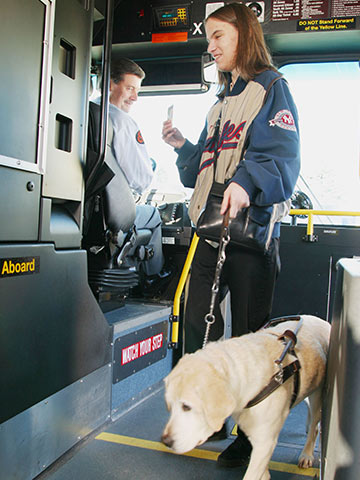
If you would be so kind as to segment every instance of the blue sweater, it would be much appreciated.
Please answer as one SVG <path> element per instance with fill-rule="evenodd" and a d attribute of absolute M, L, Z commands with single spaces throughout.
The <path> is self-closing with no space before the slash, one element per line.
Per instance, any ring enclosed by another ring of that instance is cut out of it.
<path fill-rule="evenodd" d="M 244 188 L 248 194 L 251 203 L 264 208 L 269 207 L 275 203 L 280 203 L 288 199 L 292 194 L 300 171 L 300 156 L 298 118 L 297 110 L 285 79 L 280 79 L 271 88 L 265 104 L 255 118 L 249 130 L 249 142 L 244 159 L 239 164 L 236 172 L 230 181 L 234 181 Z M 178 154 L 177 165 L 182 183 L 187 187 L 194 187 L 199 169 L 199 165 L 207 137 L 207 125 L 205 125 L 197 144 L 193 144 L 187 140 L 181 149 L 174 149 Z M 275 72 L 268 70 L 258 75 L 254 80 L 262 85 L 266 89 L 275 76 L 279 75 Z M 231 92 L 227 92 L 227 96 L 235 96 L 240 94 L 244 89 L 247 83 L 239 77 Z M 279 228 L 275 228 L 273 236 L 279 236 Z"/>

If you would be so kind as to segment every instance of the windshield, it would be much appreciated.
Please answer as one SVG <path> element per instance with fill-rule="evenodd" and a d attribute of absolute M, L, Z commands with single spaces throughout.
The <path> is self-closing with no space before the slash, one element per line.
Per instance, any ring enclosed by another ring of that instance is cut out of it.
<path fill-rule="evenodd" d="M 360 211 L 360 183 L 359 179 L 360 143 L 360 71 L 358 62 L 295 64 L 285 66 L 281 70 L 288 82 L 298 108 L 301 140 L 301 173 L 296 188 L 299 202 L 316 209 Z M 168 106 L 174 105 L 173 124 L 192 142 L 196 143 L 204 125 L 207 112 L 216 99 L 217 86 L 213 86 L 206 94 L 142 96 L 134 106 L 131 113 L 139 125 L 146 143 L 150 156 L 157 162 L 157 171 L 151 187 L 165 193 L 176 193 L 189 197 L 192 193 L 181 185 L 175 163 L 177 156 L 173 149 L 162 141 L 161 136 L 162 123 L 166 118 Z M 360 225 L 359 217 L 319 217 L 313 219 L 317 223 Z"/>

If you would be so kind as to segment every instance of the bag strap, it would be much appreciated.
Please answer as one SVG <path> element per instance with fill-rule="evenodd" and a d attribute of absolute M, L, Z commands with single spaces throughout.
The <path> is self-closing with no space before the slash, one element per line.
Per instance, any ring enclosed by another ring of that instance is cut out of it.
<path fill-rule="evenodd" d="M 220 112 L 220 113 L 215 124 L 213 139 L 215 140 L 214 143 L 214 154 L 213 161 L 214 159 L 213 176 L 213 184 L 215 181 L 216 167 L 217 163 L 217 159 L 219 155 L 218 144 L 219 144 L 220 132 L 220 126 L 222 113 L 222 109 L 221 107 Z"/>
<path fill-rule="evenodd" d="M 261 109 L 265 104 L 269 95 L 271 89 L 274 84 L 275 83 L 283 77 L 280 73 L 279 76 L 275 77 L 270 83 L 267 88 L 266 91 L 263 101 Z"/>

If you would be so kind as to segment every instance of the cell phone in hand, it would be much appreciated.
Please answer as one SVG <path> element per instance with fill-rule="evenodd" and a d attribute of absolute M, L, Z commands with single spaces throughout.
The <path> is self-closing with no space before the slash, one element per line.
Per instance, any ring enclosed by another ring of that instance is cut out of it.
<path fill-rule="evenodd" d="M 173 117 L 174 105 L 170 105 L 168 108 L 167 115 L 167 120 L 173 121 Z"/>

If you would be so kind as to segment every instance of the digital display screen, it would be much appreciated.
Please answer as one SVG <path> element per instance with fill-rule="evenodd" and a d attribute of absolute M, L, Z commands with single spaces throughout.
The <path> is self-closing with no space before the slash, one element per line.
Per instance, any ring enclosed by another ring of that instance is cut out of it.
<path fill-rule="evenodd" d="M 188 6 L 179 6 L 173 7 L 161 8 L 155 8 L 156 27 L 161 30 L 169 30 L 183 28 L 188 28 L 189 24 L 189 17 Z"/>
<path fill-rule="evenodd" d="M 173 18 L 177 18 L 177 9 L 174 9 L 170 10 L 163 11 L 160 13 L 160 17 L 163 19 Z"/>

